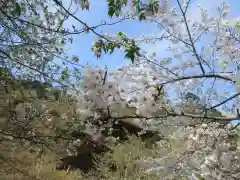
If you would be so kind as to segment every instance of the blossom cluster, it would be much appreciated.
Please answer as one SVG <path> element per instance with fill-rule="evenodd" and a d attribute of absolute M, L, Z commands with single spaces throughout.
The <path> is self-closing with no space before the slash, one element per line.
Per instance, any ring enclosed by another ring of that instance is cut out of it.
<path fill-rule="evenodd" d="M 163 99 L 157 100 L 158 93 L 159 93 L 155 76 L 149 72 L 144 71 L 141 67 L 124 67 L 108 73 L 107 79 L 104 76 L 104 69 L 85 66 L 81 86 L 84 96 L 79 98 L 78 107 L 77 111 L 80 116 L 85 117 L 94 116 L 94 118 L 98 118 L 102 116 L 101 112 L 108 113 L 113 117 L 119 117 L 124 116 L 124 110 L 129 107 L 130 102 L 136 109 L 136 113 L 145 117 L 154 117 L 163 115 L 164 111 L 161 110 L 167 107 Z M 182 171 L 190 169 L 194 176 L 200 176 L 206 179 L 218 179 L 239 178 L 239 174 L 236 174 L 239 170 L 240 151 L 239 147 L 239 138 L 232 130 L 230 125 L 224 127 L 220 124 L 216 123 L 204 124 L 196 121 L 198 125 L 194 127 L 189 127 L 185 128 L 184 132 L 176 133 L 175 132 L 170 136 L 178 139 L 182 143 L 180 148 L 182 153 L 181 163 L 178 168 L 182 167 Z M 187 101 L 184 108 L 197 107 L 198 105 L 191 101 L 191 103 Z M 174 118 L 174 123 L 178 132 L 181 128 L 177 127 L 177 120 L 179 119 Z M 191 153 L 191 159 L 185 155 Z M 183 168 L 183 164 L 185 164 L 187 168 Z M 142 82 L 138 80 L 142 78 Z M 169 157 L 171 162 L 171 154 Z M 185 173 L 189 175 L 189 171 Z M 192 124 L 195 121 L 191 120 Z M 136 75 L 138 71 L 140 74 Z M 134 118 L 133 121 L 138 119 Z M 173 159 L 177 162 L 176 158 Z M 91 127 L 89 131 L 92 131 Z"/>
<path fill-rule="evenodd" d="M 239 57 L 239 44 L 227 29 L 226 18 L 229 11 L 229 4 L 222 2 L 218 9 L 221 15 L 214 17 L 209 15 L 208 11 L 199 5 L 201 15 L 200 20 L 193 20 L 186 18 L 185 22 L 176 8 L 170 9 L 161 15 L 160 20 L 156 18 L 159 22 L 159 27 L 165 31 L 163 35 L 168 36 L 168 40 L 174 45 L 168 48 L 171 53 L 170 57 L 157 61 L 156 54 L 149 56 L 145 52 L 142 57 L 137 57 L 135 61 L 140 64 L 130 65 L 108 73 L 107 79 L 104 81 L 104 70 L 100 68 L 95 68 L 85 67 L 83 83 L 82 87 L 85 96 L 80 99 L 78 113 L 90 116 L 95 114 L 95 117 L 99 117 L 98 109 L 111 112 L 111 116 L 124 116 L 124 110 L 130 105 L 136 108 L 136 113 L 145 117 L 155 117 L 160 116 L 166 113 L 167 104 L 164 98 L 158 99 L 160 82 L 164 82 L 171 81 L 171 87 L 166 90 L 184 91 L 200 83 L 202 78 L 186 78 L 185 81 L 173 81 L 171 80 L 184 76 L 190 76 L 199 75 L 202 73 L 196 73 L 196 67 L 200 65 L 196 60 L 183 55 L 187 53 L 192 42 L 196 42 L 202 35 L 204 31 L 215 38 L 214 43 L 207 46 L 202 47 L 199 56 L 193 54 L 198 59 L 201 55 L 202 63 L 209 64 L 213 61 L 224 71 L 228 68 L 235 67 L 236 63 L 235 59 Z M 197 119 L 182 117 L 172 117 L 171 119 L 167 118 L 157 118 L 161 123 L 152 122 L 152 126 L 163 126 L 157 129 L 167 132 L 168 139 L 175 139 L 174 146 L 176 149 L 163 158 L 161 162 L 169 162 L 158 166 L 165 168 L 168 173 L 167 177 L 171 177 L 173 179 L 182 175 L 191 179 L 198 179 L 201 177 L 207 180 L 218 179 L 240 179 L 239 169 L 240 155 L 239 135 L 232 128 L 231 124 L 226 126 L 220 123 L 209 122 L 206 124 Z M 185 99 L 179 108 L 173 105 L 174 112 L 180 113 L 202 115 L 206 103 L 202 104 L 192 99 Z M 143 37 L 146 43 L 154 43 L 158 42 L 159 37 Z M 211 89 L 206 89 L 212 91 L 213 97 L 221 97 L 218 91 Z M 235 78 L 237 90 L 239 92 L 239 72 Z M 188 7 L 189 1 L 184 1 L 184 8 Z M 186 31 L 186 25 L 187 24 L 191 35 Z M 177 60 L 174 67 L 170 66 Z M 225 76 L 232 79 L 231 75 Z M 217 54 L 213 58 L 212 54 Z M 179 45 L 183 42 L 184 46 Z M 223 58 L 228 60 L 221 61 Z M 170 168 L 174 171 L 169 172 Z M 191 126 L 183 124 L 191 124 Z M 192 68 L 194 72 L 189 69 Z"/>
<path fill-rule="evenodd" d="M 108 73 L 107 77 L 105 79 L 104 74 L 105 74 L 104 69 L 98 68 L 94 68 L 88 66 L 84 67 L 83 80 L 81 84 L 81 88 L 85 95 L 79 99 L 78 108 L 78 113 L 83 116 L 90 116 L 94 114 L 100 110 L 104 112 L 110 112 L 112 116 L 116 116 L 121 115 L 128 104 L 131 101 L 133 105 L 137 108 L 138 115 L 151 116 L 160 109 L 160 106 L 155 102 L 155 98 L 158 93 L 157 89 L 154 85 L 154 78 L 144 77 L 133 75 L 133 71 L 128 67 L 124 67 Z M 133 78 L 136 77 L 136 79 Z"/>
<path fill-rule="evenodd" d="M 184 82 L 180 80 L 174 81 L 180 77 L 201 75 L 201 73 L 196 73 L 196 66 L 200 66 L 198 60 L 207 66 L 212 64 L 220 66 L 216 68 L 212 66 L 212 69 L 219 69 L 222 71 L 236 67 L 236 60 L 239 56 L 239 43 L 228 30 L 229 25 L 226 19 L 229 9 L 229 4 L 222 1 L 220 6 L 218 7 L 219 15 L 214 17 L 209 15 L 208 11 L 199 5 L 201 15 L 200 20 L 184 19 L 177 8 L 173 8 L 161 14 L 161 18 L 154 18 L 154 22 L 159 22 L 158 27 L 166 33 L 162 34 L 173 44 L 168 49 L 171 53 L 170 57 L 157 61 L 156 55 L 148 56 L 146 52 L 142 57 L 137 57 L 135 61 L 139 63 L 125 67 L 109 72 L 106 80 L 104 77 L 104 70 L 100 68 L 93 68 L 86 66 L 84 69 L 82 88 L 85 97 L 79 98 L 78 113 L 84 116 L 91 116 L 94 114 L 96 118 L 100 116 L 99 109 L 114 116 L 124 116 L 124 110 L 130 105 L 136 108 L 136 113 L 145 117 L 155 117 L 163 115 L 167 106 L 166 101 L 162 98 L 158 99 L 160 81 L 166 82 L 171 81 L 171 87 L 166 90 L 184 91 L 200 83 L 202 78 L 183 78 Z M 175 139 L 174 146 L 177 149 L 173 152 L 169 153 L 168 162 L 172 161 L 171 166 L 175 164 L 177 168 L 168 175 L 173 179 L 179 177 L 179 173 L 184 176 L 194 178 L 201 177 L 207 180 L 218 179 L 240 179 L 240 154 L 239 135 L 233 129 L 231 124 L 226 125 L 209 121 L 206 125 L 204 120 L 182 117 L 174 117 L 171 119 L 158 118 L 157 120 L 169 121 L 166 123 L 162 123 L 162 128 L 155 128 L 167 132 L 169 139 Z M 180 113 L 202 115 L 206 103 L 202 104 L 192 99 L 184 101 L 180 108 L 173 105 L 174 112 Z M 202 46 L 200 54 L 189 53 L 189 49 L 195 49 L 194 45 L 204 34 L 214 36 L 215 41 L 207 46 Z M 221 96 L 219 90 L 210 89 L 206 88 L 206 92 L 211 90 L 212 99 L 216 99 Z M 143 37 L 146 43 L 154 43 L 158 42 L 159 37 Z M 239 72 L 233 80 L 239 92 Z M 183 10 L 188 7 L 189 1 L 184 1 Z M 164 164 L 163 166 L 169 171 L 170 165 Z M 211 67 L 204 67 L 205 70 L 209 68 L 209 74 L 216 72 L 211 72 Z M 231 79 L 232 75 L 219 74 Z M 184 56 L 188 53 L 191 57 Z M 171 158 L 173 153 L 175 158 Z M 211 84 L 215 85 L 215 81 Z M 191 124 L 191 126 L 183 124 Z M 197 57 L 192 58 L 192 55 Z"/>
<path fill-rule="evenodd" d="M 199 169 L 199 175 L 205 179 L 240 179 L 239 169 L 240 171 L 240 152 L 239 135 L 231 128 L 233 128 L 232 124 L 228 124 L 227 126 L 223 127 L 218 123 L 204 124 L 204 123 L 196 128 L 189 128 L 187 131 L 187 139 L 186 143 L 187 147 L 186 150 L 192 154 L 191 159 L 191 164 L 195 169 Z"/>
<path fill-rule="evenodd" d="M 121 98 L 121 93 L 125 93 L 123 89 L 121 89 L 120 82 L 119 82 L 112 80 L 104 79 L 104 69 L 98 68 L 92 68 L 87 66 L 84 68 L 83 81 L 81 85 L 82 90 L 84 93 L 84 97 L 81 98 L 83 99 L 79 99 L 79 106 L 78 113 L 79 113 L 84 116 L 90 116 L 99 110 L 103 110 L 106 111 L 109 107 L 112 113 L 113 112 L 118 113 L 124 106 L 124 104 Z"/>

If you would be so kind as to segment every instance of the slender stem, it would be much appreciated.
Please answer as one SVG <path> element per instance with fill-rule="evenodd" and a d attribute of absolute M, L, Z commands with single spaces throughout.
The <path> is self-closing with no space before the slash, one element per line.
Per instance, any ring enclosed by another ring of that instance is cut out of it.
<path fill-rule="evenodd" d="M 205 71 L 201 62 L 201 59 L 197 52 L 193 42 L 189 27 L 187 21 L 185 12 L 184 12 L 180 3 L 179 0 L 177 0 L 178 4 L 183 16 L 184 20 L 184 21 L 186 28 L 189 38 L 193 51 L 193 52 L 196 57 L 201 70 L 204 75 L 205 73 Z"/>
<path fill-rule="evenodd" d="M 206 74 L 202 75 L 188 76 L 182 77 L 175 79 L 165 82 L 162 83 L 162 85 L 163 85 L 179 81 L 184 80 L 192 79 L 205 78 L 212 78 L 221 79 L 235 83 L 235 81 L 234 81 L 230 78 L 226 77 L 216 74 Z"/>

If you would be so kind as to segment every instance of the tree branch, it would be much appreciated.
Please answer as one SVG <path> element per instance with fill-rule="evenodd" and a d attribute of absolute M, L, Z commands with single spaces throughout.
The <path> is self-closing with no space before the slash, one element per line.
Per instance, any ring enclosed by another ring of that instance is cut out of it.
<path fill-rule="evenodd" d="M 189 38 L 193 51 L 193 53 L 194 53 L 196 57 L 201 70 L 204 75 L 205 73 L 205 71 L 201 62 L 201 58 L 199 56 L 197 52 L 194 44 L 192 38 L 189 27 L 188 26 L 185 12 L 184 12 L 180 3 L 179 0 L 177 0 L 178 4 L 183 16 L 185 25 L 186 27 Z"/>
<path fill-rule="evenodd" d="M 207 109 L 208 110 L 216 108 L 222 105 L 235 98 L 240 95 L 240 91 L 239 93 L 237 93 L 234 95 L 221 102 L 220 103 L 213 106 Z M 239 120 L 239 116 L 238 119 L 236 120 Z"/>
<path fill-rule="evenodd" d="M 42 72 L 30 66 L 16 60 L 12 58 L 9 54 L 5 52 L 0 49 L 0 53 L 4 54 L 5 56 L 13 61 L 18 64 L 20 64 L 20 65 L 25 67 L 38 73 L 43 75 L 49 79 L 60 84 L 61 85 L 65 87 L 68 85 L 64 84 L 61 82 L 52 78 L 45 73 Z M 69 88 L 74 90 L 78 92 L 79 92 L 77 89 L 70 87 Z"/>
<path fill-rule="evenodd" d="M 176 82 L 178 81 L 191 79 L 204 78 L 212 78 L 221 79 L 235 83 L 235 81 L 230 78 L 226 77 L 216 74 L 203 74 L 205 75 L 200 75 L 190 76 L 180 77 L 176 79 L 171 80 L 166 82 L 161 83 L 161 85 L 163 85 Z"/>
<path fill-rule="evenodd" d="M 148 120 L 153 119 L 160 119 L 170 117 L 185 117 L 197 119 L 206 119 L 201 121 L 204 122 L 206 122 L 206 120 L 213 120 L 209 122 L 229 123 L 233 120 L 237 120 L 240 118 L 238 117 L 221 117 L 205 116 L 189 114 L 181 113 L 176 113 L 166 112 L 166 114 L 165 115 L 157 116 L 151 116 L 149 117 L 136 115 L 132 116 L 128 116 L 112 117 L 107 117 L 115 120 L 128 119 L 135 118 Z"/>

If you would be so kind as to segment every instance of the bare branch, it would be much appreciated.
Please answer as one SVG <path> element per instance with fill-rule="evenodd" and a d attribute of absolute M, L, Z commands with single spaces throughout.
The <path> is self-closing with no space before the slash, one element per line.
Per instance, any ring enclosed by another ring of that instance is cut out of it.
<path fill-rule="evenodd" d="M 8 53 L 5 52 L 0 49 L 0 52 L 5 55 L 5 56 L 18 64 L 20 64 L 20 65 L 32 70 L 38 73 L 43 75 L 49 79 L 54 82 L 56 82 L 65 87 L 68 85 L 64 84 L 61 82 L 52 78 L 45 73 L 44 73 L 41 71 L 34 68 L 19 61 L 12 58 L 11 57 Z M 78 92 L 81 92 L 76 89 L 71 87 L 70 87 L 69 88 L 74 90 Z"/>
<path fill-rule="evenodd" d="M 207 120 L 212 120 L 207 122 L 214 122 L 225 123 L 223 124 L 231 122 L 233 120 L 237 120 L 240 118 L 238 117 L 223 117 L 205 116 L 195 115 L 191 114 L 179 113 L 166 112 L 166 115 L 158 116 L 154 116 L 148 117 L 136 115 L 134 116 L 129 116 L 111 117 L 107 117 L 114 120 L 127 119 L 132 118 L 136 118 L 148 120 L 153 119 L 160 119 L 170 117 L 185 117 L 197 119 L 201 119 L 202 121 L 200 122 L 206 122 L 206 121 Z"/>
<path fill-rule="evenodd" d="M 221 79 L 227 81 L 231 81 L 229 82 L 235 83 L 235 81 L 234 81 L 230 78 L 226 77 L 216 74 L 206 74 L 202 75 L 188 76 L 182 77 L 175 79 L 165 82 L 161 83 L 163 85 L 176 82 L 178 81 L 191 79 L 206 78 L 212 78 Z"/>
<path fill-rule="evenodd" d="M 240 95 L 240 91 L 239 93 L 237 93 L 234 95 L 221 102 L 220 103 L 213 106 L 207 109 L 208 110 L 216 108 L 222 105 L 235 98 L 239 96 Z M 238 117 L 238 119 L 239 119 L 239 118 Z"/>
<path fill-rule="evenodd" d="M 205 74 L 205 71 L 201 62 L 201 60 L 197 52 L 194 44 L 192 38 L 189 27 L 188 26 L 188 25 L 185 12 L 184 12 L 180 3 L 179 0 L 177 0 L 178 4 L 183 16 L 185 25 L 186 27 L 189 38 L 192 48 L 193 51 L 198 61 L 198 63 L 200 67 L 203 74 Z"/>

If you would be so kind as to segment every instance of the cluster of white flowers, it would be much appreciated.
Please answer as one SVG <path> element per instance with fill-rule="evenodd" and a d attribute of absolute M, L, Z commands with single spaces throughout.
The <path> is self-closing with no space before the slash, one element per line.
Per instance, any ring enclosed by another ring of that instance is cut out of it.
<path fill-rule="evenodd" d="M 159 112 L 161 110 L 161 106 L 158 104 L 156 102 L 155 98 L 158 94 L 159 93 L 155 87 L 149 87 L 146 92 L 137 99 L 137 113 L 140 115 L 148 117 L 149 116 L 160 115 Z"/>
<path fill-rule="evenodd" d="M 167 33 L 163 35 L 170 36 L 168 40 L 175 45 L 167 49 L 171 51 L 171 57 L 167 57 L 160 62 L 156 61 L 156 54 L 151 57 L 147 57 L 147 53 L 144 53 L 144 57 L 137 57 L 136 62 L 140 64 L 129 65 L 108 73 L 106 80 L 104 80 L 104 70 L 100 68 L 93 68 L 86 66 L 84 70 L 84 76 L 82 84 L 82 88 L 85 96 L 79 99 L 78 112 L 82 115 L 99 117 L 98 110 L 109 111 L 112 116 L 123 116 L 124 109 L 129 105 L 134 106 L 138 115 L 146 117 L 153 117 L 165 115 L 167 106 L 166 102 L 164 98 L 156 99 L 159 94 L 159 82 L 164 82 L 171 81 L 177 86 L 171 85 L 170 90 L 176 88 L 182 92 L 201 82 L 202 78 L 187 78 L 183 81 L 172 81 L 182 76 L 201 75 L 196 73 L 196 65 L 199 66 L 198 60 L 191 59 L 192 55 L 183 60 L 183 54 L 189 51 L 192 42 L 196 42 L 202 35 L 204 31 L 217 38 L 214 43 L 208 46 L 202 47 L 200 55 L 205 64 L 210 63 L 207 59 L 215 60 L 218 64 L 220 61 L 217 56 L 222 56 L 227 59 L 233 59 L 239 56 L 238 44 L 226 30 L 224 23 L 229 10 L 229 4 L 223 3 L 217 8 L 222 16 L 212 17 L 209 15 L 207 10 L 199 6 L 201 13 L 201 20 L 194 21 L 187 18 L 185 22 L 180 15 L 176 8 L 172 8 L 161 15 L 159 26 Z M 193 118 L 177 117 L 171 117 L 172 120 L 167 119 L 160 119 L 163 127 L 155 129 L 162 129 L 169 138 L 175 140 L 174 146 L 178 150 L 169 153 L 169 161 L 172 166 L 176 165 L 175 172 L 168 173 L 173 177 L 185 172 L 186 177 L 201 177 L 206 180 L 221 179 L 231 180 L 232 179 L 240 179 L 240 150 L 239 137 L 232 128 L 230 124 L 226 126 L 216 123 L 211 123 L 205 124 Z M 173 108 L 175 113 L 196 114 L 201 115 L 204 107 L 199 102 L 192 100 L 185 100 L 179 111 L 175 105 Z M 170 67 L 174 60 L 179 61 L 180 58 L 182 63 L 176 63 L 176 67 Z M 236 85 L 239 92 L 239 72 L 235 78 L 237 82 Z M 219 97 L 218 91 L 213 89 L 210 89 L 215 97 Z M 155 42 L 157 38 L 145 38 L 147 42 Z M 188 27 L 192 37 L 190 39 L 185 23 L 189 25 Z M 232 63 L 224 61 L 227 67 L 231 67 Z M 186 8 L 189 1 L 185 0 L 183 8 Z M 178 46 L 182 41 L 186 47 Z M 194 72 L 188 71 L 191 67 Z M 170 165 L 165 165 L 166 170 L 167 169 Z M 216 53 L 216 57 L 211 56 Z M 221 65 L 221 70 L 225 70 Z M 192 126 L 188 126 L 185 124 L 191 124 Z M 133 121 L 140 120 L 135 118 Z M 170 157 L 174 154 L 174 158 Z"/>
<path fill-rule="evenodd" d="M 221 124 L 215 123 L 209 124 L 201 124 L 196 128 L 188 127 L 186 131 L 187 132 L 185 137 L 186 143 L 186 152 L 191 154 L 190 158 L 185 163 L 191 166 L 193 170 L 198 170 L 195 174 L 199 175 L 205 179 L 238 179 L 240 178 L 240 172 L 239 174 L 240 166 L 240 154 L 239 137 L 236 133 L 236 131 L 232 131 L 232 124 L 228 124 L 226 127 L 221 127 Z"/>
<path fill-rule="evenodd" d="M 134 69 L 133 67 L 124 67 L 108 73 L 107 77 L 104 79 L 104 69 L 98 68 L 93 68 L 88 66 L 84 67 L 83 80 L 81 87 L 84 92 L 84 97 L 79 98 L 78 109 L 78 113 L 84 116 L 90 116 L 99 110 L 103 110 L 106 113 L 108 109 L 111 113 L 111 116 L 120 116 L 130 99 L 137 109 L 137 114 L 144 116 L 153 116 L 161 107 L 156 103 L 154 99 L 158 93 L 157 88 L 153 85 L 155 85 L 153 76 L 140 67 Z"/>
<path fill-rule="evenodd" d="M 80 99 L 79 100 L 79 107 L 78 112 L 83 115 L 86 116 L 90 116 L 96 112 L 100 109 L 107 110 L 108 107 L 111 108 L 111 112 L 113 112 L 117 113 L 121 110 L 124 105 L 124 104 L 120 97 L 121 92 L 121 88 L 120 84 L 116 81 L 112 80 L 104 79 L 104 69 L 98 68 L 93 68 L 86 66 L 84 69 L 82 87 L 85 96 Z"/>
<path fill-rule="evenodd" d="M 133 104 L 136 108 L 138 114 L 145 117 L 153 117 L 163 115 L 164 100 L 156 101 L 155 97 L 159 94 L 155 79 L 151 73 L 145 71 L 139 67 L 134 68 L 130 66 L 121 68 L 115 71 L 109 72 L 107 78 L 104 78 L 104 69 L 86 66 L 84 69 L 84 73 L 82 85 L 82 89 L 84 92 L 84 96 L 79 99 L 77 112 L 84 117 L 93 116 L 97 119 L 100 115 L 98 110 L 101 110 L 106 113 L 110 112 L 112 116 L 123 116 L 124 111 L 127 107 L 129 99 L 134 99 Z M 175 137 L 182 143 L 180 148 L 182 148 L 183 157 L 178 168 L 185 167 L 181 164 L 186 164 L 186 170 L 190 170 L 196 176 L 201 176 L 206 179 L 218 179 L 239 178 L 240 174 L 236 173 L 239 171 L 240 154 L 239 137 L 233 133 L 231 125 L 224 127 L 216 123 L 209 124 L 201 124 L 194 127 L 186 127 L 184 133 L 175 133 L 170 136 Z M 196 110 L 196 107 L 193 102 L 191 103 L 187 101 L 185 105 L 188 110 L 191 107 Z M 140 76 L 144 76 L 143 80 L 139 82 Z M 175 125 L 178 124 L 176 118 L 174 121 Z M 189 159 L 189 152 L 191 155 L 191 159 Z M 135 92 L 133 92 L 134 88 L 137 88 Z M 194 119 L 190 121 L 194 124 Z M 188 156 L 184 157 L 186 153 Z M 185 139 L 182 142 L 181 139 Z M 189 176 L 189 171 L 187 173 Z"/>
<path fill-rule="evenodd" d="M 239 135 L 236 130 L 232 130 L 233 125 L 229 124 L 224 127 L 220 124 L 217 123 L 205 124 L 204 123 L 195 127 L 178 128 L 170 137 L 173 141 L 171 145 L 175 147 L 173 151 L 169 151 L 169 154 L 159 158 L 149 159 L 141 161 L 143 168 L 147 164 L 149 164 L 149 168 L 147 168 L 147 171 L 161 171 L 162 179 L 174 179 L 179 176 L 188 177 L 187 179 L 192 179 L 197 180 L 201 179 L 212 180 L 218 180 L 222 179 L 231 180 L 240 179 L 240 172 L 239 174 L 240 167 L 240 140 Z"/>

